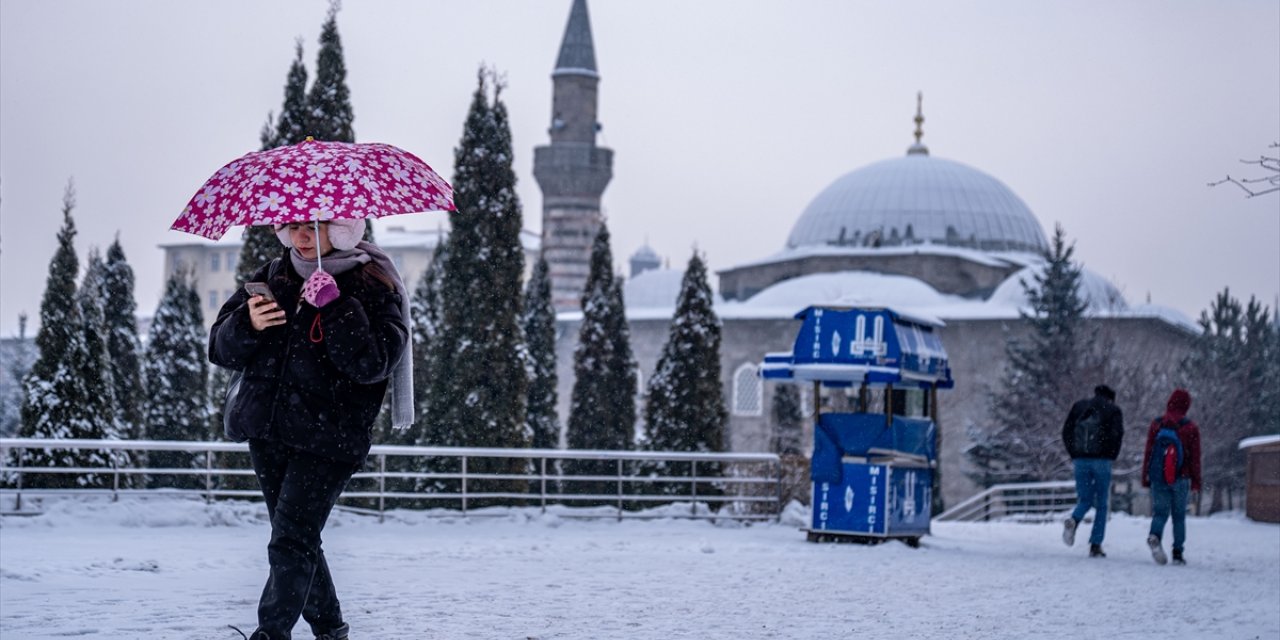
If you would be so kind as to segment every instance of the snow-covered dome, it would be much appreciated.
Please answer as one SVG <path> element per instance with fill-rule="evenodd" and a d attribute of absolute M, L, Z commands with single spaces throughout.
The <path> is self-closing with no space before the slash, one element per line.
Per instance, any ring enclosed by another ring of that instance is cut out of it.
<path fill-rule="evenodd" d="M 942 294 L 924 282 L 911 277 L 858 271 L 811 274 L 782 281 L 761 291 L 742 304 L 747 306 L 762 308 L 785 308 L 797 311 L 812 305 L 861 306 L 880 306 L 910 308 L 939 307 L 964 302 L 960 297 Z"/>
<path fill-rule="evenodd" d="M 1087 269 L 1081 269 L 1079 295 L 1088 302 L 1089 310 L 1093 312 L 1120 312 L 1128 310 L 1128 305 L 1120 291 L 1107 279 Z M 1001 283 L 986 301 L 993 305 L 1004 305 L 1016 308 L 1024 308 L 1029 306 L 1023 285 L 1021 281 L 1025 280 L 1031 286 L 1035 287 L 1035 278 L 1044 273 L 1045 263 L 1040 263 L 1022 269 L 1010 276 Z"/>
<path fill-rule="evenodd" d="M 894 236 L 905 242 L 926 240 L 939 244 L 966 246 L 987 251 L 1023 251 L 1037 253 L 1047 249 L 1047 242 L 1040 224 L 1026 204 L 1004 184 L 986 173 L 957 162 L 930 157 L 920 144 L 905 157 L 884 160 L 845 174 L 817 195 L 796 222 L 787 241 L 787 248 L 820 245 L 867 245 L 869 236 L 879 235 L 881 242 L 889 244 Z"/>

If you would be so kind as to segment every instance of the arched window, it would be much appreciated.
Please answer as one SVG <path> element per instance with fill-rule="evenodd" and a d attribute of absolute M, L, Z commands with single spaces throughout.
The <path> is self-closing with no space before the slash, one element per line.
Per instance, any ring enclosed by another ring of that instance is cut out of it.
<path fill-rule="evenodd" d="M 745 363 L 736 369 L 733 378 L 733 393 L 732 414 L 740 416 L 762 416 L 762 386 L 758 373 L 759 367 L 753 363 Z"/>

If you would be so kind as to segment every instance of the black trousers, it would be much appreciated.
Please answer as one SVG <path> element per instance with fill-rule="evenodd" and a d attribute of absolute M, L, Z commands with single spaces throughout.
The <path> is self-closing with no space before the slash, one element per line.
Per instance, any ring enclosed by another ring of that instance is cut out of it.
<path fill-rule="evenodd" d="M 270 515 L 272 531 L 268 549 L 270 572 L 259 603 L 257 632 L 265 632 L 271 640 L 291 639 L 291 631 L 300 616 L 308 622 L 317 636 L 340 627 L 343 623 L 340 607 L 321 545 L 321 532 L 338 497 L 359 465 L 316 456 L 280 443 L 251 438 L 249 444 L 252 463 Z"/>

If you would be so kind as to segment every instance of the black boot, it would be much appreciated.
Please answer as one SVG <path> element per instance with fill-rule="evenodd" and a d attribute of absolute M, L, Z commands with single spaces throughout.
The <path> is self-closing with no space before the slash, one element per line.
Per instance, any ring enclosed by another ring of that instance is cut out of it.
<path fill-rule="evenodd" d="M 1106 555 L 1102 548 L 1100 544 L 1091 544 L 1090 547 L 1089 557 L 1106 557 Z"/>
<path fill-rule="evenodd" d="M 1186 562 L 1183 556 L 1183 549 L 1174 549 L 1172 553 L 1172 563 L 1175 565 L 1186 565 Z"/>
<path fill-rule="evenodd" d="M 317 635 L 316 640 L 348 640 L 349 636 L 349 624 L 344 623 L 339 627 L 331 630 L 323 634 Z"/>

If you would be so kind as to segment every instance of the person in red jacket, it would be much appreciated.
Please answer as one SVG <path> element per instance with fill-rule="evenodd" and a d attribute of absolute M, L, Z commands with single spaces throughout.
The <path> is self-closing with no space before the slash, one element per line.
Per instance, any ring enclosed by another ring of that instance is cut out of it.
<path fill-rule="evenodd" d="M 1151 489 L 1153 517 L 1147 542 L 1155 561 L 1162 565 L 1168 562 L 1160 542 L 1167 519 L 1172 515 L 1173 535 L 1172 555 L 1174 565 L 1186 565 L 1183 550 L 1186 537 L 1185 522 L 1189 493 L 1201 491 L 1201 456 L 1200 433 L 1198 426 L 1186 416 L 1191 404 L 1191 395 L 1185 389 L 1177 389 L 1170 395 L 1165 413 L 1150 424 L 1145 448 L 1142 472 L 1142 485 Z M 1165 427 L 1173 429 L 1181 445 L 1181 463 L 1177 463 L 1173 483 L 1166 483 L 1163 477 L 1152 480 L 1153 451 L 1160 430 Z"/>

